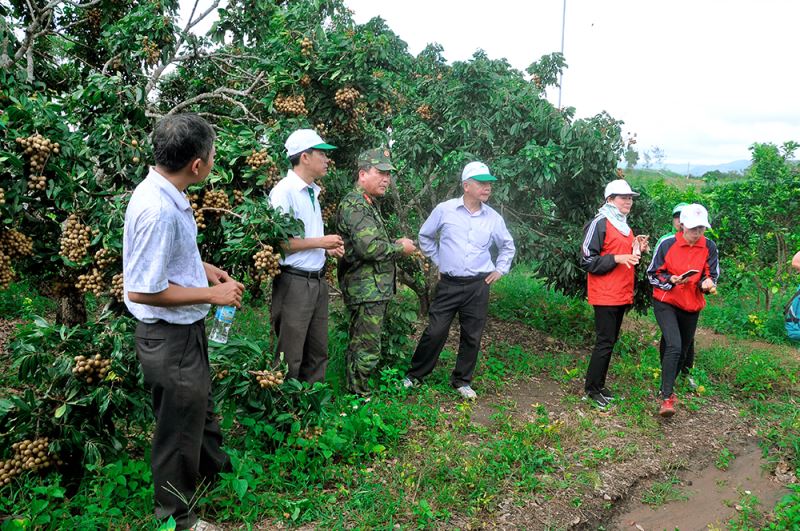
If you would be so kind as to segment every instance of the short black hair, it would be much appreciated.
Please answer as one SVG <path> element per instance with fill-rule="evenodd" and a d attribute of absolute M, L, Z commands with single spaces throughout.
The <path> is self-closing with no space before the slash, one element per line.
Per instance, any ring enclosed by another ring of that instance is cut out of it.
<path fill-rule="evenodd" d="M 309 148 L 305 150 L 288 157 L 292 167 L 293 168 L 299 165 L 301 156 L 306 153 L 310 155 L 316 150 L 313 148 Z"/>
<path fill-rule="evenodd" d="M 216 135 L 210 124 L 200 116 L 191 113 L 164 116 L 156 125 L 151 137 L 155 163 L 173 172 L 180 170 L 197 158 L 208 162 Z"/>

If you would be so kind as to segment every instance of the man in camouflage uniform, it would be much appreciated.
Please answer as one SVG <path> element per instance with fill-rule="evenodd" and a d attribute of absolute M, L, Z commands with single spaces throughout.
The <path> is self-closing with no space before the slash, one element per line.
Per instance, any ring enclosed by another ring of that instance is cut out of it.
<path fill-rule="evenodd" d="M 405 238 L 390 240 L 383 220 L 375 203 L 377 199 L 385 195 L 391 180 L 391 170 L 395 169 L 390 160 L 390 152 L 386 149 L 367 150 L 359 156 L 356 185 L 339 203 L 336 220 L 336 232 L 343 237 L 345 253 L 338 266 L 338 279 L 350 317 L 349 333 L 350 342 L 346 356 L 346 372 L 348 391 L 362 396 L 369 395 L 368 381 L 380 358 L 381 346 L 381 330 L 389 300 L 395 294 L 395 259 L 415 252 L 416 248 L 412 240 Z"/>

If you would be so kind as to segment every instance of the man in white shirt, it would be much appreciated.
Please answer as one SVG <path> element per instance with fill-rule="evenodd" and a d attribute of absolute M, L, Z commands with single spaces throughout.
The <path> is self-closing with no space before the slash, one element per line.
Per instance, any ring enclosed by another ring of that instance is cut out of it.
<path fill-rule="evenodd" d="M 213 168 L 215 132 L 206 121 L 194 114 L 180 114 L 165 117 L 156 125 L 152 138 L 155 166 L 133 192 L 125 216 L 123 243 L 124 288 L 126 306 L 138 321 L 135 334 L 136 348 L 146 383 L 150 387 L 156 422 L 152 444 L 151 465 L 155 490 L 155 514 L 160 519 L 174 518 L 178 530 L 212 531 L 219 528 L 196 518 L 190 504 L 201 484 L 213 480 L 217 473 L 230 467 L 228 456 L 221 450 L 222 436 L 214 414 L 204 320 L 211 304 L 240 306 L 243 286 L 218 267 L 202 262 L 196 241 L 197 230 L 191 206 L 184 192 L 188 186 L 202 182 Z"/>
<path fill-rule="evenodd" d="M 287 377 L 312 383 L 324 380 L 327 363 L 328 331 L 328 302 L 329 290 L 325 275 L 326 253 L 339 258 L 344 254 L 343 239 L 338 235 L 325 235 L 319 198 L 320 188 L 315 181 L 326 175 L 329 161 L 327 152 L 336 148 L 323 141 L 315 131 L 301 128 L 290 135 L 285 144 L 292 167 L 284 178 L 276 184 L 270 193 L 271 205 L 303 222 L 304 233 L 291 236 L 284 246 L 284 256 L 280 261 L 281 273 L 273 279 L 271 314 L 272 329 L 277 339 L 276 352 L 276 364 L 282 356 L 288 367 Z"/>

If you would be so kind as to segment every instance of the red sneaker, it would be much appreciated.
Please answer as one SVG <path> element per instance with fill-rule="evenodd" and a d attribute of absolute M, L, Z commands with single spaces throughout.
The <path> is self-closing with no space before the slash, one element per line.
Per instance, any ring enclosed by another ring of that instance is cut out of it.
<path fill-rule="evenodd" d="M 677 400 L 675 395 L 673 392 L 668 398 L 663 400 L 660 407 L 659 415 L 666 418 L 673 416 L 675 413 L 675 407 Z"/>

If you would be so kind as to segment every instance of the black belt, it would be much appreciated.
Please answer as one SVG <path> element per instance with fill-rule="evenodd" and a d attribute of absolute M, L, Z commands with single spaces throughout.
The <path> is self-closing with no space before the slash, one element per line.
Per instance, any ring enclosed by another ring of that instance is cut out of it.
<path fill-rule="evenodd" d="M 463 277 L 465 276 L 454 276 L 446 274 L 441 274 L 441 278 L 450 282 L 462 284 L 466 284 L 478 281 L 482 281 L 488 277 L 490 273 L 483 273 L 473 276 Z"/>
<path fill-rule="evenodd" d="M 317 271 L 308 271 L 285 265 L 281 265 L 280 269 L 282 273 L 286 273 L 291 275 L 300 276 L 306 278 L 322 279 L 325 275 L 325 267 Z"/>

